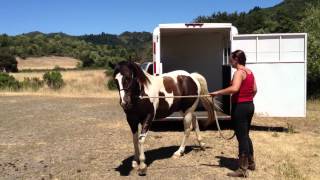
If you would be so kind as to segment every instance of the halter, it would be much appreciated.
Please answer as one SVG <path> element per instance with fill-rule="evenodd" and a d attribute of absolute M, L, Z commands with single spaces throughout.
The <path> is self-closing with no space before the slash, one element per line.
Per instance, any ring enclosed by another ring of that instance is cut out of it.
<path fill-rule="evenodd" d="M 130 83 L 127 88 L 123 88 L 118 91 L 129 91 L 127 90 L 131 89 L 132 83 L 133 85 L 133 81 L 134 79 L 132 74 L 132 79 Z"/>
<path fill-rule="evenodd" d="M 139 95 L 133 96 L 134 97 L 138 99 L 145 99 L 140 97 L 143 97 L 141 93 L 142 93 L 143 89 L 143 87 L 138 81 L 140 93 Z M 131 87 L 133 84 L 134 79 L 137 79 L 135 78 L 134 77 L 130 83 L 127 88 L 123 88 L 118 91 L 127 91 L 131 89 Z"/>

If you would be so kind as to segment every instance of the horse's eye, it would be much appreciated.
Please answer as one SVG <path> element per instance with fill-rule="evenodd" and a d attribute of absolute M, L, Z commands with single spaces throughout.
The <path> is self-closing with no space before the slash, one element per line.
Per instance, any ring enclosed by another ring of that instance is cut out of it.
<path fill-rule="evenodd" d="M 126 77 L 124 78 L 123 79 L 123 83 L 127 83 L 128 81 Z"/>

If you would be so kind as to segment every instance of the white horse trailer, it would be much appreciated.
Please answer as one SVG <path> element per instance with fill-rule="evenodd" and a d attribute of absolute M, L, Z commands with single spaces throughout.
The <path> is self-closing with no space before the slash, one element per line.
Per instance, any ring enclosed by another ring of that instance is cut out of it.
<path fill-rule="evenodd" d="M 258 89 L 258 92 L 254 100 L 255 106 L 255 112 L 257 116 L 280 117 L 306 117 L 306 97 L 307 33 L 260 34 L 249 34 L 239 35 L 237 29 L 229 23 L 195 23 L 191 24 L 161 24 L 153 30 L 153 66 L 154 74 L 157 75 L 171 71 L 181 69 L 190 72 L 197 72 L 205 76 L 208 82 L 209 92 L 226 87 L 230 84 L 233 71 L 228 64 L 229 55 L 231 51 L 239 49 L 243 50 L 246 54 L 247 58 L 247 66 L 254 72 Z M 230 96 L 223 96 L 220 100 L 222 103 L 222 107 L 226 115 L 219 118 L 230 118 L 231 103 Z M 170 118 L 179 118 L 174 115 Z"/>

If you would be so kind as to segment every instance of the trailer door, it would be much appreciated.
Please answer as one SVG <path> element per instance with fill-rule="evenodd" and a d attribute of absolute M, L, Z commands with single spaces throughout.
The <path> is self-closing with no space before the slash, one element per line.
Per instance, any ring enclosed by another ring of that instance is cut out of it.
<path fill-rule="evenodd" d="M 281 117 L 306 117 L 306 90 L 307 42 L 307 34 L 303 33 L 290 33 L 288 34 L 265 34 L 239 35 L 233 36 L 231 45 L 233 51 L 240 49 L 246 53 L 247 61 L 247 65 L 254 73 L 258 90 L 257 94 L 254 100 L 256 115 L 260 116 Z"/>

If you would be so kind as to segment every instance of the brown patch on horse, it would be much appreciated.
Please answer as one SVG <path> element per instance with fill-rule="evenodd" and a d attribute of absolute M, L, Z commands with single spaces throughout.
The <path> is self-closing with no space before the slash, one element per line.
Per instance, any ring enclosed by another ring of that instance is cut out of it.
<path fill-rule="evenodd" d="M 178 90 L 177 85 L 174 80 L 173 78 L 166 76 L 164 77 L 163 78 L 163 82 L 166 92 L 171 93 L 173 92 L 175 96 L 176 95 L 178 94 Z"/>
<path fill-rule="evenodd" d="M 177 83 L 175 83 L 174 79 L 170 77 L 163 77 L 163 81 L 165 89 L 167 93 L 173 93 L 174 96 L 179 96 L 198 95 L 198 89 L 197 85 L 194 81 L 190 76 L 180 75 L 178 76 L 177 77 Z M 159 98 L 159 105 L 156 112 L 156 118 L 162 118 L 166 117 L 172 113 L 178 111 L 182 111 L 184 112 L 192 106 L 195 102 L 197 98 L 175 98 L 173 99 L 173 103 L 170 108 L 169 105 L 165 98 Z M 165 96 L 164 92 L 159 92 L 159 96 Z"/>
<path fill-rule="evenodd" d="M 180 75 L 177 78 L 178 82 L 178 86 L 180 90 L 181 94 L 181 95 L 185 96 L 192 95 L 198 95 L 198 88 L 196 84 L 193 79 L 190 76 Z M 182 98 L 180 104 L 181 102 L 181 108 L 183 112 L 184 112 L 193 105 L 196 100 L 196 98 Z"/>
<path fill-rule="evenodd" d="M 196 84 L 193 79 L 190 76 L 180 75 L 177 78 L 178 82 L 178 86 L 180 90 L 182 95 L 197 95 L 198 93 L 198 88 Z"/>

